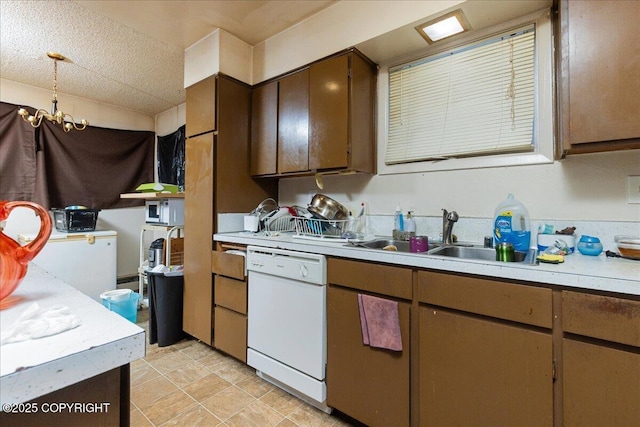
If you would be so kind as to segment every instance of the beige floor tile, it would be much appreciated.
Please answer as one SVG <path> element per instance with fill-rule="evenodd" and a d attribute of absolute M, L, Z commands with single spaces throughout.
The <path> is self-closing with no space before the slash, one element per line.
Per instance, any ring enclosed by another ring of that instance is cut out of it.
<path fill-rule="evenodd" d="M 144 358 L 140 358 L 142 359 L 137 359 L 131 362 L 130 365 L 131 369 L 135 369 L 134 368 L 139 366 L 140 365 L 147 365 L 147 363 Z"/>
<path fill-rule="evenodd" d="M 260 398 L 274 389 L 276 387 L 254 374 L 251 376 L 236 383 L 236 387 L 237 386 L 242 389 L 249 394 L 256 398 Z"/>
<path fill-rule="evenodd" d="M 167 421 L 172 419 L 182 413 L 197 405 L 197 403 L 188 395 L 181 390 L 177 390 L 158 399 L 149 407 L 143 409 L 144 415 L 155 425 L 159 425 Z"/>
<path fill-rule="evenodd" d="M 182 353 L 177 351 L 173 351 L 151 359 L 147 359 L 148 363 L 163 374 L 166 374 L 174 370 L 186 365 L 193 361 L 189 357 Z"/>
<path fill-rule="evenodd" d="M 135 366 L 131 366 L 130 374 L 130 378 L 131 386 L 133 387 L 158 377 L 161 375 L 155 368 L 148 363 L 144 362 L 144 364 L 138 364 Z"/>
<path fill-rule="evenodd" d="M 300 427 L 292 421 L 287 418 L 284 418 L 279 424 L 278 423 L 276 427 Z"/>
<path fill-rule="evenodd" d="M 171 345 L 175 349 L 180 351 L 191 346 L 192 344 L 198 342 L 194 339 L 192 338 L 186 338 L 184 339 Z"/>
<path fill-rule="evenodd" d="M 228 358 L 218 365 L 210 368 L 215 373 L 224 379 L 234 384 L 256 375 L 255 370 L 232 358 Z"/>
<path fill-rule="evenodd" d="M 212 373 L 191 383 L 181 388 L 197 401 L 201 402 L 208 399 L 212 396 L 233 385 L 217 375 Z"/>
<path fill-rule="evenodd" d="M 288 418 L 301 427 L 327 427 L 331 426 L 336 422 L 335 418 L 311 406 L 304 404 L 288 415 Z"/>
<path fill-rule="evenodd" d="M 131 400 L 138 408 L 144 412 L 147 408 L 154 404 L 157 400 L 179 389 L 165 377 L 161 376 L 131 388 Z"/>
<path fill-rule="evenodd" d="M 222 426 L 222 422 L 216 417 L 206 410 L 205 408 L 198 404 L 192 407 L 168 421 L 162 424 L 161 427 L 177 426 L 180 427 L 209 427 Z"/>
<path fill-rule="evenodd" d="M 165 374 L 166 377 L 180 387 L 183 387 L 201 378 L 203 378 L 211 374 L 211 372 L 201 364 L 192 361 L 176 369 Z"/>
<path fill-rule="evenodd" d="M 217 353 L 214 349 L 207 345 L 201 342 L 197 341 L 192 341 L 192 344 L 181 349 L 180 351 L 195 360 L 198 360 L 210 355 L 213 353 Z"/>
<path fill-rule="evenodd" d="M 260 398 L 260 400 L 272 407 L 278 412 L 286 416 L 304 404 L 300 399 L 278 388 L 274 388 L 273 390 Z"/>
<path fill-rule="evenodd" d="M 283 416 L 261 401 L 257 400 L 248 406 L 244 408 L 239 412 L 228 419 L 225 423 L 230 427 L 274 427 L 283 420 Z"/>
<path fill-rule="evenodd" d="M 224 363 L 231 358 L 219 352 L 212 350 L 210 353 L 196 360 L 200 363 L 204 365 L 208 368 L 212 370 Z"/>
<path fill-rule="evenodd" d="M 153 427 L 153 424 L 144 416 L 140 410 L 136 409 L 130 412 L 130 427 Z"/>
<path fill-rule="evenodd" d="M 204 407 L 221 420 L 225 421 L 252 403 L 256 401 L 256 399 L 240 389 L 234 386 L 227 388 L 224 390 L 201 402 Z"/>

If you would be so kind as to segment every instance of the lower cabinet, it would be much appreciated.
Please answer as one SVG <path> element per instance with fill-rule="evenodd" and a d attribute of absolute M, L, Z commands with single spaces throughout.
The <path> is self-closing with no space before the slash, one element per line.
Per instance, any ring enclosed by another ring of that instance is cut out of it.
<path fill-rule="evenodd" d="M 328 269 L 329 283 L 327 294 L 327 340 L 328 344 L 327 367 L 327 404 L 332 407 L 370 426 L 408 426 L 410 415 L 410 326 L 411 270 L 409 269 L 336 259 L 329 259 Z M 375 348 L 363 344 L 358 305 L 358 293 L 368 294 L 397 301 L 400 327 L 403 347 L 402 351 L 393 351 Z M 398 299 L 397 294 L 408 295 L 408 300 Z M 386 288 L 391 296 L 379 292 Z"/>
<path fill-rule="evenodd" d="M 231 249 L 223 245 L 219 245 L 217 251 L 212 252 L 212 271 L 214 275 L 214 335 L 213 346 L 217 349 L 226 353 L 241 361 L 246 363 L 247 351 L 247 283 L 245 272 L 245 257 L 238 254 L 238 249 L 245 250 L 242 248 L 232 247 L 237 253 L 225 253 L 225 249 Z"/>
<path fill-rule="evenodd" d="M 551 426 L 553 421 L 553 350 L 551 329 L 552 321 L 552 295 L 551 290 L 450 274 L 418 272 L 418 280 L 420 305 L 419 314 L 419 377 L 413 379 L 419 381 L 419 426 Z"/>
<path fill-rule="evenodd" d="M 553 411 L 552 384 L 552 339 L 550 334 L 447 311 L 443 309 L 422 307 L 420 311 L 420 426 L 551 426 Z"/>
<path fill-rule="evenodd" d="M 563 367 L 562 372 L 563 426 L 637 426 L 640 419 L 640 301 L 568 291 L 563 291 L 562 296 L 562 327 L 563 331 L 562 348 Z"/>

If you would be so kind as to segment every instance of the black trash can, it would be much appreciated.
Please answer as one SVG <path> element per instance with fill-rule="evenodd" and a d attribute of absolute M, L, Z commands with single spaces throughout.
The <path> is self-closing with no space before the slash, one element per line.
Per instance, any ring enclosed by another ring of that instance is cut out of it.
<path fill-rule="evenodd" d="M 183 275 L 148 272 L 149 316 L 149 343 L 153 344 L 157 343 L 159 347 L 169 346 L 181 340 L 185 337 L 182 326 L 183 312 L 183 301 L 184 279 Z"/>

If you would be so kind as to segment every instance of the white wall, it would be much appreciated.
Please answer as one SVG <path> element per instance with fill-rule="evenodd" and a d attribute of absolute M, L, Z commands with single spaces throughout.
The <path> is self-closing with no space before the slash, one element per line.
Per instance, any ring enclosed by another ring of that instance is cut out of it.
<path fill-rule="evenodd" d="M 640 221 L 640 204 L 627 204 L 627 175 L 640 175 L 640 150 L 570 156 L 566 159 L 547 165 L 522 166 L 396 175 L 376 175 L 324 176 L 324 190 L 317 189 L 313 178 L 280 179 L 280 204 L 306 204 L 310 202 L 310 193 L 321 192 L 342 201 L 354 210 L 363 201 L 368 202 L 371 214 L 378 215 L 392 215 L 398 201 L 404 211 L 413 210 L 419 216 L 440 216 L 440 209 L 456 210 L 462 217 L 492 218 L 495 207 L 511 192 L 526 205 L 532 219 L 627 221 Z"/>
<path fill-rule="evenodd" d="M 108 230 L 114 230 L 118 232 L 118 248 L 117 273 L 118 277 L 136 274 L 139 261 L 139 247 L 140 225 L 144 223 L 144 209 L 140 207 L 103 210 L 98 215 L 97 229 Z M 78 120 L 85 118 L 92 125 L 102 127 L 120 129 L 154 131 L 156 125 L 154 117 L 144 114 L 81 98 L 59 93 L 59 104 L 63 111 L 71 113 Z M 0 79 L 0 101 L 20 105 L 25 105 L 37 108 L 50 108 L 51 91 L 37 88 L 8 80 Z M 18 208 L 11 212 L 4 233 L 14 238 L 21 233 L 36 233 L 39 228 L 39 221 L 30 209 Z M 182 115 L 182 120 L 184 125 L 184 112 L 179 114 L 174 112 L 174 117 Z"/>
<path fill-rule="evenodd" d="M 217 29 L 211 33 L 187 48 L 185 52 L 184 81 L 184 87 L 186 88 L 208 77 L 220 72 L 233 77 L 247 84 L 251 84 L 252 74 L 252 49 L 250 45 L 233 35 L 220 29 Z"/>

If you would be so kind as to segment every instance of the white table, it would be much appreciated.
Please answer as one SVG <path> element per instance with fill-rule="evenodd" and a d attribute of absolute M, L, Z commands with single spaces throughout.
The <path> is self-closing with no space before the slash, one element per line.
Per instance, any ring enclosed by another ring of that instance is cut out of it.
<path fill-rule="evenodd" d="M 32 303 L 37 302 L 42 309 L 57 305 L 64 305 L 81 319 L 81 325 L 75 328 L 50 337 L 0 345 L 0 401 L 4 410 L 6 405 L 14 405 L 40 398 L 53 399 L 59 391 L 66 401 L 76 399 L 73 390 L 83 390 L 82 383 L 104 377 L 109 382 L 107 373 L 114 372 L 121 383 L 110 387 L 118 391 L 117 400 L 128 413 L 121 415 L 128 419 L 129 363 L 145 356 L 145 333 L 143 329 L 104 307 L 100 304 L 62 281 L 48 274 L 36 265 L 31 264 L 24 280 L 11 296 L 19 299 L 15 306 L 0 311 L 0 328 L 5 331 Z M 0 413 L 0 422 L 6 417 L 11 421 L 13 414 Z M 124 389 L 126 402 L 119 402 Z M 44 408 L 40 406 L 40 416 Z"/>

